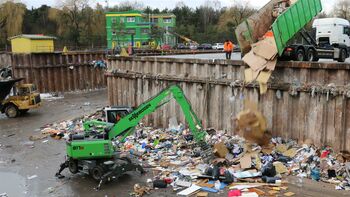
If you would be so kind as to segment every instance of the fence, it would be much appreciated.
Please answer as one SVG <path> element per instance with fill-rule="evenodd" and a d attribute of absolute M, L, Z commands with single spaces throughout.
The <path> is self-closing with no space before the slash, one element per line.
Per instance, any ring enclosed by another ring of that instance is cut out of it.
<path fill-rule="evenodd" d="M 247 99 L 258 103 L 259 107 L 267 118 L 269 129 L 274 136 L 303 140 L 310 138 L 314 140 L 317 145 L 331 145 L 337 150 L 350 150 L 350 106 L 349 102 L 350 92 L 350 64 L 291 62 L 280 62 L 272 76 L 268 85 L 269 89 L 266 95 L 259 95 L 258 85 L 254 83 L 247 84 L 243 83 L 244 71 L 245 67 L 241 61 L 209 60 L 198 60 L 140 57 L 135 58 L 113 58 L 108 60 L 109 68 L 107 75 L 108 97 L 111 105 L 125 105 L 136 106 L 153 96 L 169 85 L 176 83 L 182 87 L 194 110 L 202 121 L 205 128 L 225 129 L 231 134 L 235 133 L 235 115 L 243 109 L 243 101 Z M 179 107 L 173 101 L 145 118 L 144 122 L 154 126 L 167 127 L 169 118 L 175 116 L 181 122 L 185 122 Z"/>
<path fill-rule="evenodd" d="M 19 78 L 25 78 L 24 83 L 32 83 L 36 84 L 40 92 L 61 92 L 81 90 L 86 90 L 106 87 L 106 79 L 104 75 L 104 70 L 100 68 L 95 68 L 90 62 L 93 60 L 98 60 L 105 59 L 105 54 L 102 52 L 90 53 L 77 52 L 75 53 L 70 53 L 67 55 L 60 53 L 32 54 L 12 54 L 12 66 L 14 77 Z"/>

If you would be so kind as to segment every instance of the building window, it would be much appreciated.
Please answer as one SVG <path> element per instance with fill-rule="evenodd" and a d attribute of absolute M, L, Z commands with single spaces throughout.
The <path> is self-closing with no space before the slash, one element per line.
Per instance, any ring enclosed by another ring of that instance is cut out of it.
<path fill-rule="evenodd" d="M 127 33 L 130 34 L 135 34 L 136 33 L 135 29 L 127 29 Z"/>
<path fill-rule="evenodd" d="M 164 23 L 171 23 L 172 22 L 171 18 L 165 18 L 163 19 Z"/>
<path fill-rule="evenodd" d="M 127 17 L 127 22 L 135 22 L 135 17 Z"/>
<path fill-rule="evenodd" d="M 151 22 L 158 23 L 158 18 L 152 18 L 151 20 L 153 21 Z"/>
<path fill-rule="evenodd" d="M 116 22 L 116 18 L 112 18 L 112 23 L 115 24 Z"/>
<path fill-rule="evenodd" d="M 173 31 L 175 29 L 173 27 L 167 26 L 166 25 L 166 30 L 169 31 Z"/>
<path fill-rule="evenodd" d="M 142 28 L 141 31 L 142 34 L 148 34 L 150 32 L 149 28 Z"/>
<path fill-rule="evenodd" d="M 124 23 L 125 22 L 125 18 L 123 17 L 120 18 L 120 23 Z"/>

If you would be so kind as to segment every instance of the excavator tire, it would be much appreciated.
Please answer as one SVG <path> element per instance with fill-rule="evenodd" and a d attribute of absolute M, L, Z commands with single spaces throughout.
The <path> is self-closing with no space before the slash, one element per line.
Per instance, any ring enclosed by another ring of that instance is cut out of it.
<path fill-rule="evenodd" d="M 69 171 L 73 174 L 74 174 L 78 173 L 79 169 L 78 171 L 78 164 L 77 160 L 71 159 L 68 161 L 68 165 Z"/>
<path fill-rule="evenodd" d="M 102 166 L 97 166 L 93 167 L 90 171 L 90 174 L 94 180 L 99 181 L 101 180 L 101 178 L 104 174 L 104 170 Z"/>

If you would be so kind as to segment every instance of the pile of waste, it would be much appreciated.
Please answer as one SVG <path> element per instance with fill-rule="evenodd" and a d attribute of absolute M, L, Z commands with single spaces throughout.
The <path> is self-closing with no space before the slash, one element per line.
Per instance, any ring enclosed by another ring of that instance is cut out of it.
<path fill-rule="evenodd" d="M 134 134 L 126 138 L 124 142 L 116 141 L 115 145 L 122 152 L 137 160 L 148 172 L 146 186 L 141 183 L 136 184 L 131 195 L 136 196 L 142 196 L 151 192 L 155 188 L 170 188 L 180 196 L 189 196 L 195 194 L 199 196 L 206 196 L 210 193 L 221 193 L 228 192 L 228 196 L 249 196 L 280 195 L 291 196 L 296 195 L 288 190 L 288 183 L 283 179 L 288 175 L 294 175 L 301 179 L 305 178 L 335 184 L 335 190 L 350 190 L 350 154 L 344 152 L 336 154 L 330 147 L 317 148 L 310 139 L 300 143 L 294 140 L 285 140 L 279 137 L 266 138 L 266 133 L 262 133 L 262 142 L 251 142 L 255 139 L 250 135 L 241 135 L 248 139 L 237 135 L 233 136 L 223 131 L 218 131 L 213 129 L 207 130 L 206 142 L 212 147 L 213 158 L 209 161 L 201 157 L 200 151 L 195 148 L 196 143 L 190 131 L 180 124 L 176 126 L 174 118 L 170 122 L 168 129 L 158 129 L 142 126 L 137 127 Z M 52 137 L 56 139 L 66 138 L 69 134 L 82 132 L 82 121 L 94 119 L 104 120 L 103 109 L 91 115 L 59 123 L 47 125 L 42 128 L 42 135 Z M 265 126 L 261 116 L 253 110 L 257 119 L 246 110 L 237 116 L 237 121 L 250 119 L 239 123 L 241 128 L 247 128 L 247 124 L 254 125 L 249 130 L 258 133 L 264 130 Z"/>

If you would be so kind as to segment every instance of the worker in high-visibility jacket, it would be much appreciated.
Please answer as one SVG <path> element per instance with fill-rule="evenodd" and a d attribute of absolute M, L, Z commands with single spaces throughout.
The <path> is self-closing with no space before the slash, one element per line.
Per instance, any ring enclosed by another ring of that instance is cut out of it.
<path fill-rule="evenodd" d="M 224 44 L 224 50 L 226 54 L 226 58 L 227 60 L 231 59 L 231 55 L 233 51 L 234 47 L 234 45 L 230 40 L 226 40 Z"/>

